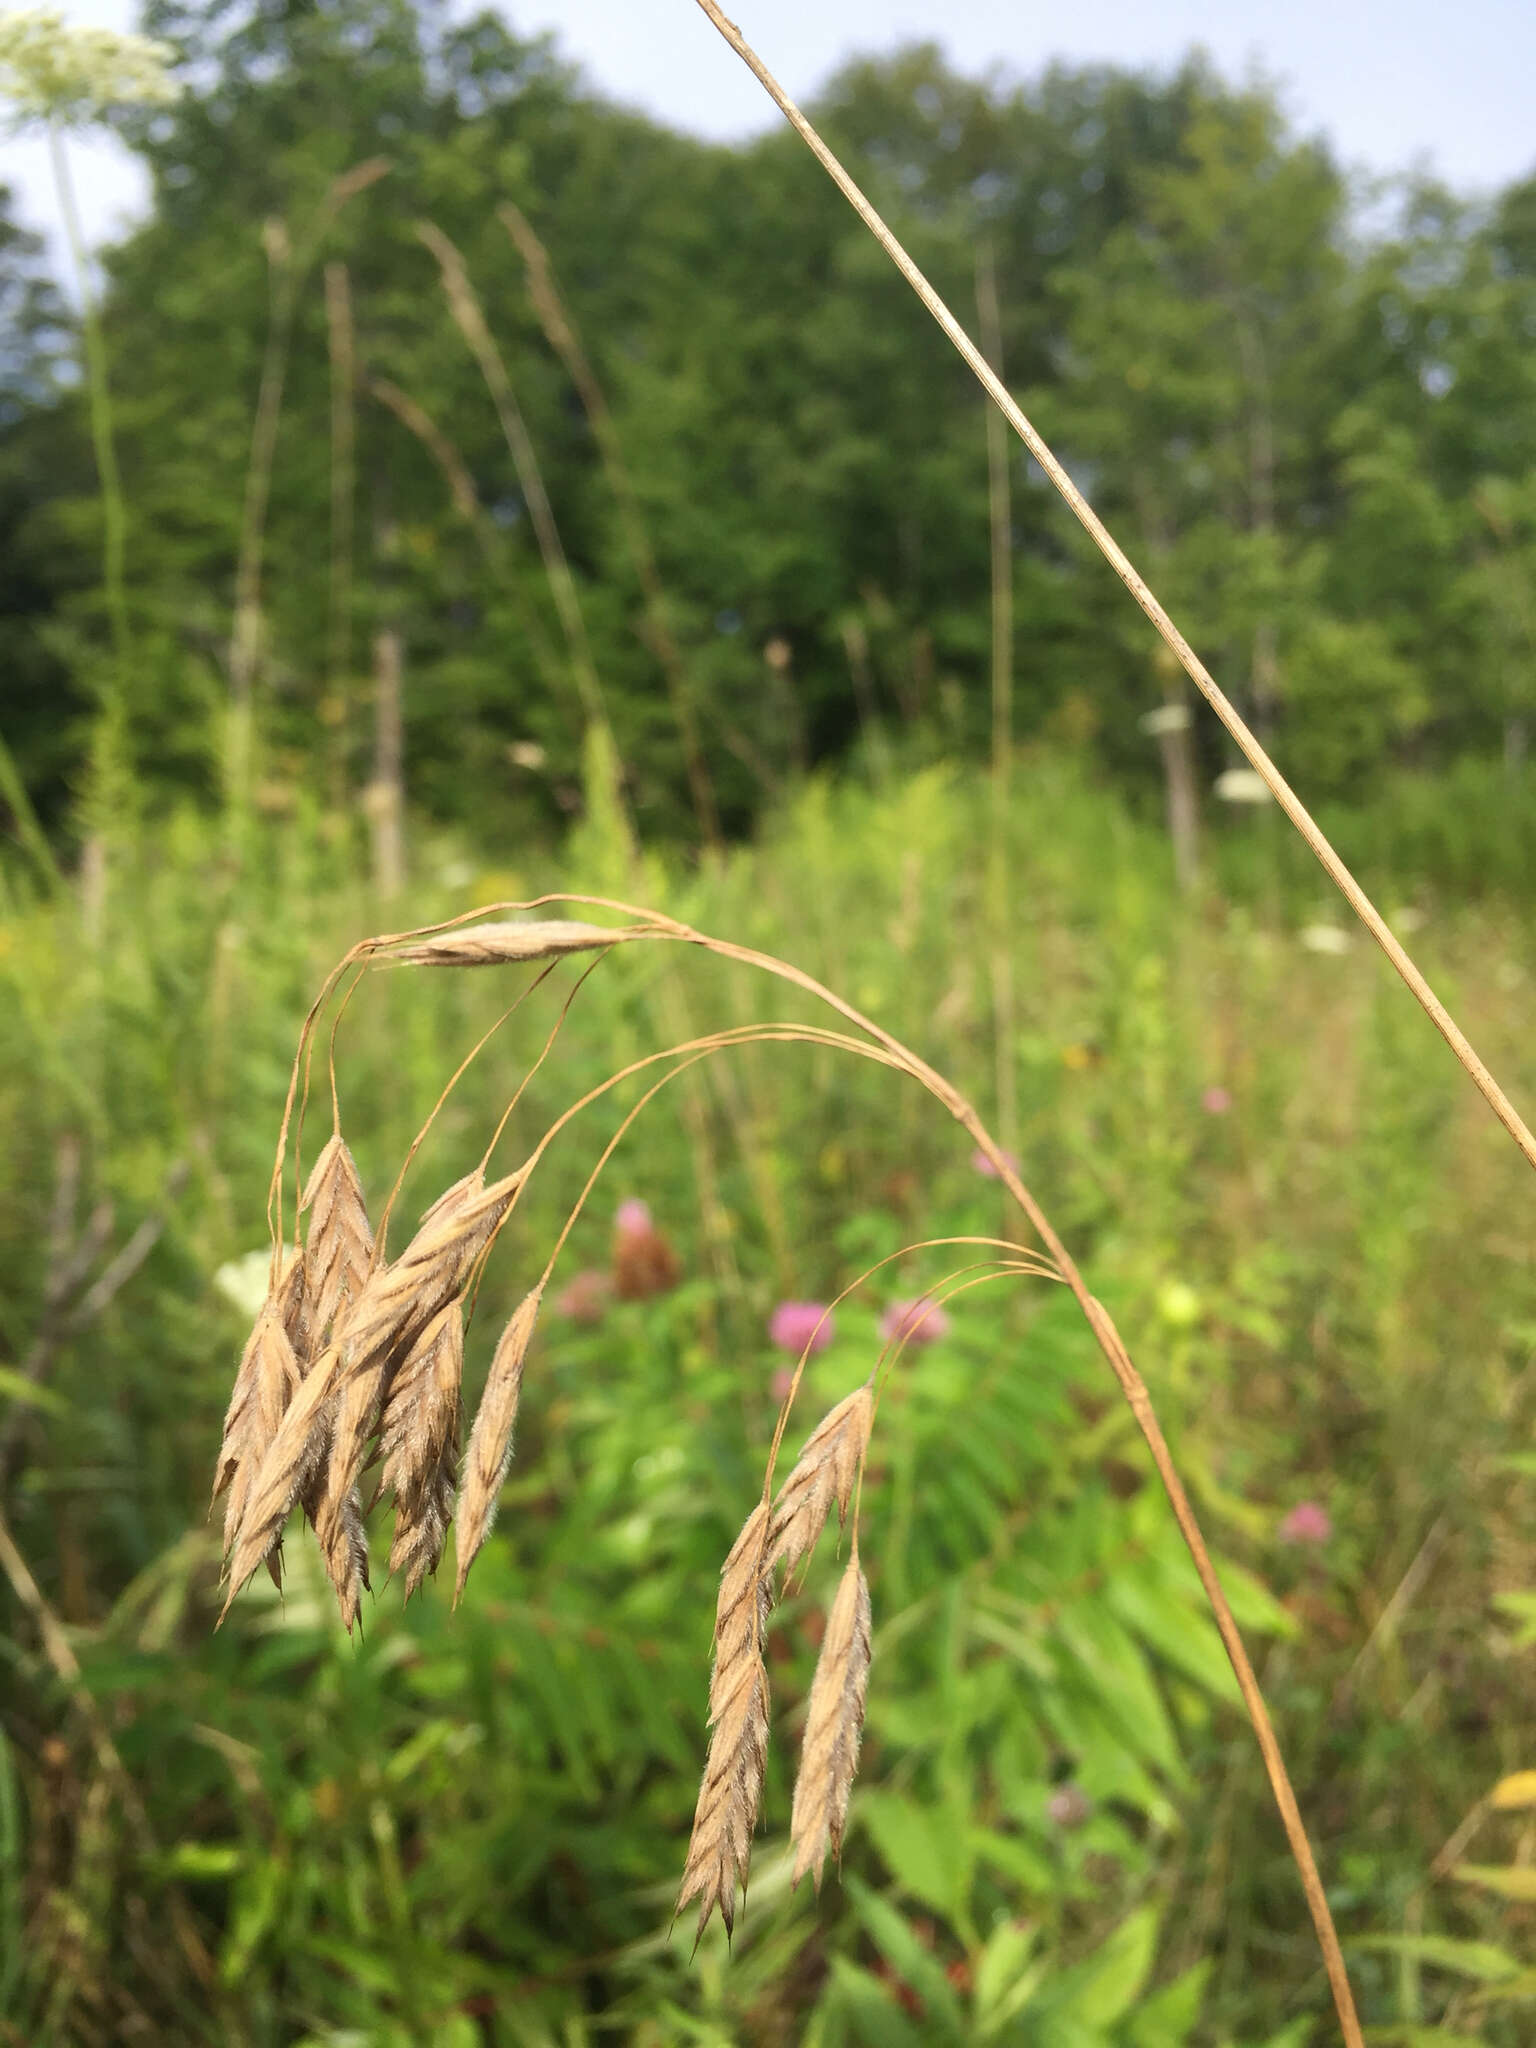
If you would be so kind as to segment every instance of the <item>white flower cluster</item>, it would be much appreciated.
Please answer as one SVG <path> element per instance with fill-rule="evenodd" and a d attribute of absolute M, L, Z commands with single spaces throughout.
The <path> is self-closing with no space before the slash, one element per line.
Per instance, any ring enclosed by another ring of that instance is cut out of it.
<path fill-rule="evenodd" d="M 180 86 L 169 74 L 176 54 L 166 45 L 135 35 L 94 28 L 71 28 L 58 11 L 44 8 L 0 14 L 0 101 L 20 123 L 44 120 L 70 126 L 87 125 L 116 107 L 166 104 L 178 97 Z"/>

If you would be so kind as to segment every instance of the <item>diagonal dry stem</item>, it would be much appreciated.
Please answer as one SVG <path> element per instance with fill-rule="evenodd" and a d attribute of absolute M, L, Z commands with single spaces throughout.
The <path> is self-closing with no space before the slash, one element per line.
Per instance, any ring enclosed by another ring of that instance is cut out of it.
<path fill-rule="evenodd" d="M 714 0 L 698 0 L 698 5 L 755 76 L 840 189 L 1034 457 L 1167 646 L 1196 685 L 1325 870 L 1391 962 L 1528 1161 L 1536 1167 L 1536 1139 L 1443 1004 L 1269 756 L 1171 618 L 967 333 L 845 168 Z"/>

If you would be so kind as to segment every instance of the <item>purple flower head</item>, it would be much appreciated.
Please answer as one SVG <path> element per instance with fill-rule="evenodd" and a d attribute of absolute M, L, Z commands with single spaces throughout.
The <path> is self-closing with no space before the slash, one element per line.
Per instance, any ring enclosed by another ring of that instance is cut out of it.
<path fill-rule="evenodd" d="M 620 1204 L 615 1217 L 615 1231 L 620 1238 L 648 1235 L 653 1228 L 653 1219 L 649 1205 L 641 1199 L 629 1198 Z"/>
<path fill-rule="evenodd" d="M 824 1350 L 833 1338 L 833 1319 L 823 1303 L 786 1301 L 776 1307 L 769 1321 L 769 1338 L 776 1347 L 796 1355 L 809 1349 L 812 1354 Z"/>
<path fill-rule="evenodd" d="M 978 1148 L 971 1155 L 971 1165 L 974 1171 L 981 1176 L 990 1179 L 1000 1178 L 998 1169 L 990 1157 Z M 1020 1172 L 1020 1160 L 1011 1150 L 1003 1149 L 1002 1155 L 1015 1175 Z"/>
<path fill-rule="evenodd" d="M 581 1324 L 593 1324 L 602 1319 L 611 1294 L 611 1284 L 607 1275 L 599 1271 L 588 1269 L 576 1273 L 556 1297 L 552 1305 L 557 1314 Z"/>
<path fill-rule="evenodd" d="M 1207 1115 L 1223 1115 L 1229 1112 L 1233 1105 L 1232 1098 L 1228 1090 L 1220 1086 L 1211 1086 L 1204 1091 L 1201 1098 L 1201 1108 Z"/>
<path fill-rule="evenodd" d="M 1299 1503 L 1289 1511 L 1280 1524 L 1278 1533 L 1281 1541 L 1293 1545 L 1318 1547 L 1326 1544 L 1332 1536 L 1333 1526 L 1327 1510 L 1317 1501 L 1308 1500 Z"/>
<path fill-rule="evenodd" d="M 882 1339 L 889 1344 L 904 1338 L 909 1345 L 924 1345 L 942 1338 L 950 1328 L 950 1319 L 942 1307 L 926 1298 L 893 1302 L 882 1317 L 880 1327 Z"/>

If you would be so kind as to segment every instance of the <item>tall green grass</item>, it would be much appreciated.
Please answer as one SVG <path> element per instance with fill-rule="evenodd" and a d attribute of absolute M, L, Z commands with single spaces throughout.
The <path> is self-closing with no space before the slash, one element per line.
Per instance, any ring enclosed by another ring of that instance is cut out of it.
<path fill-rule="evenodd" d="M 788 1785 L 771 1770 L 755 1881 L 734 1955 L 665 1938 L 696 1783 L 714 1570 L 752 1492 L 775 1409 L 767 1315 L 782 1296 L 825 1296 L 913 1237 L 996 1227 L 1002 1204 L 934 1105 L 890 1077 L 791 1047 L 750 1048 L 710 1107 L 735 1271 L 722 1282 L 705 1253 L 688 1139 L 665 1095 L 627 1140 L 558 1280 L 607 1264 L 612 1207 L 641 1195 L 684 1255 L 678 1291 L 585 1324 L 550 1314 L 530 1362 L 517 1459 L 500 1523 L 457 1618 L 441 1594 L 368 1604 L 361 1646 L 342 1637 L 297 1551 L 287 1596 L 243 1601 L 221 1632 L 206 1480 L 243 1319 L 213 1276 L 260 1245 L 271 1139 L 299 1018 L 329 961 L 380 917 L 336 822 L 297 799 L 233 850 L 191 813 L 114 841 L 100 939 L 87 942 L 70 901 L 10 895 L 1 924 L 0 1425 L 20 1419 L 5 1515 L 83 1670 L 94 1722 L 11 1597 L 0 1793 L 0 2013 L 13 2041 L 322 2042 L 1015 2042 L 1039 2048 L 1301 2043 L 1326 2003 L 1299 1897 L 1193 1576 L 1084 1330 L 1040 1291 L 965 1296 L 950 1336 L 903 1367 L 866 1498 L 878 1629 L 866 1753 L 843 1878 L 815 1902 L 787 1893 Z M 1307 950 L 1323 887 L 1265 846 L 1269 817 L 1233 819 L 1205 895 L 1176 903 L 1163 842 L 1058 756 L 1020 763 L 1006 846 L 1021 1152 L 1151 1380 L 1249 1630 L 1326 1866 L 1368 2022 L 1394 2042 L 1435 2026 L 1503 2048 L 1525 2038 L 1536 1957 L 1517 1902 L 1431 1872 L 1435 1856 L 1496 1780 L 1526 1763 L 1532 1525 L 1528 1436 L 1536 1290 L 1523 1236 L 1521 1163 L 1363 940 L 1337 955 Z M 805 965 L 985 1098 L 994 1080 L 985 786 L 934 768 L 871 791 L 818 782 L 721 867 L 649 872 L 663 908 Z M 498 978 L 372 975 L 345 1019 L 343 1119 L 376 1198 L 451 1066 L 509 999 Z M 1517 1100 L 1532 1097 L 1526 920 L 1497 894 L 1466 905 L 1381 856 L 1370 883 L 1428 916 L 1414 943 Z M 109 1200 L 114 1223 L 93 1274 L 150 1214 L 166 1225 L 148 1260 L 30 1387 L 18 1375 L 47 1312 L 49 1198 L 64 1140 L 81 1146 L 80 1220 Z M 517 1121 L 525 1137 L 653 1036 L 649 954 L 595 975 Z M 404 924 L 493 897 L 612 880 L 602 822 L 512 870 L 463 842 L 423 840 Z M 410 1215 L 468 1163 L 549 1027 L 554 997 L 506 1026 L 449 1102 L 406 1192 Z M 470 1343 L 471 1381 L 606 1127 L 562 1149 L 492 1265 Z M 794 1001 L 706 960 L 689 963 L 689 1000 L 700 1027 L 792 1011 Z M 777 1716 L 793 1722 L 826 1589 L 815 1577 L 771 1645 Z M 845 1313 L 810 1391 L 834 1399 L 867 1370 L 874 1310 Z M 1460 1860 L 1497 1869 L 1519 1846 L 1519 1816 L 1488 1818 Z M 1284 1517 L 1303 1501 L 1327 1510 L 1326 1542 L 1285 1542 Z M 104 1728 L 144 1806 L 147 1831 L 99 1755 Z M 174 1897 L 213 1963 L 206 1983 L 167 1915 Z M 911 1296 L 933 1276 L 918 1263 L 887 1290 Z"/>

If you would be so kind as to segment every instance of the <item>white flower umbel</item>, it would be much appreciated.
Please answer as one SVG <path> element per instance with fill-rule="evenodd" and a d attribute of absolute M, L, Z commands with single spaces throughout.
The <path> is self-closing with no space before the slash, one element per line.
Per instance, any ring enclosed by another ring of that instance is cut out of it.
<path fill-rule="evenodd" d="M 126 678 L 132 656 L 125 572 L 127 516 L 115 452 L 106 351 L 65 146 L 65 131 L 87 127 L 119 107 L 165 105 L 179 97 L 180 85 L 169 73 L 176 54 L 169 46 L 135 35 L 69 25 L 56 9 L 0 12 L 0 125 L 16 131 L 36 124 L 46 130 L 60 211 L 78 285 L 90 424 L 103 512 L 102 578 L 115 660 L 94 728 L 87 813 L 95 812 L 113 782 L 123 742 Z M 88 832 L 87 852 L 101 847 L 99 813 Z"/>
<path fill-rule="evenodd" d="M 1263 777 L 1251 768 L 1231 768 L 1220 774 L 1213 785 L 1214 793 L 1220 801 L 1240 805 L 1263 805 L 1272 801 L 1271 792 Z"/>
<path fill-rule="evenodd" d="M 176 54 L 168 46 L 142 37 L 98 28 L 70 27 L 58 10 L 38 9 L 0 13 L 0 97 L 17 127 L 40 121 L 64 127 L 86 127 L 117 107 L 167 104 L 179 96 L 180 87 L 169 73 Z"/>

